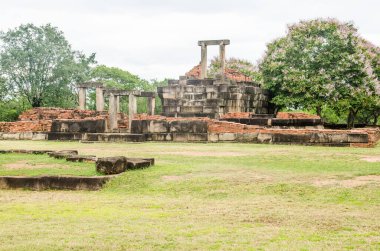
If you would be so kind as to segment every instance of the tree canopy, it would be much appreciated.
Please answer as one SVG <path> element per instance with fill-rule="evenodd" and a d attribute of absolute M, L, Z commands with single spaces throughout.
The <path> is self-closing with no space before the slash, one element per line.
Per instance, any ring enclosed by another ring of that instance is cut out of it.
<path fill-rule="evenodd" d="M 32 107 L 45 106 L 50 106 L 71 107 L 76 101 L 74 89 L 76 83 L 85 80 L 89 73 L 90 67 L 95 61 L 95 54 L 87 56 L 80 52 L 73 50 L 61 31 L 49 24 L 41 26 L 36 26 L 32 24 L 26 24 L 5 32 L 0 32 L 0 75 L 5 81 L 10 95 L 16 95 L 25 99 Z"/>
<path fill-rule="evenodd" d="M 352 126 L 359 110 L 368 109 L 368 105 L 376 103 L 377 96 L 376 89 L 379 84 L 379 75 L 376 75 L 374 67 L 376 53 L 371 52 L 367 42 L 361 37 L 352 23 L 342 23 L 334 19 L 314 19 L 316 20 L 305 21 L 289 26 L 286 36 L 278 39 L 268 44 L 266 53 L 259 66 L 263 77 L 263 83 L 274 95 L 272 102 L 281 107 L 287 107 L 315 109 L 320 116 L 324 107 L 328 107 L 340 111 L 345 110 L 348 114 L 348 124 Z"/>
<path fill-rule="evenodd" d="M 130 90 L 148 90 L 152 88 L 149 82 L 125 70 L 115 67 L 108 67 L 104 65 L 100 65 L 93 68 L 90 75 L 92 80 L 104 82 L 105 85 L 109 87 L 116 87 L 121 89 Z"/>
<path fill-rule="evenodd" d="M 104 83 L 106 87 L 114 87 L 119 89 L 130 90 L 155 91 L 157 86 L 167 85 L 167 80 L 161 81 L 153 80 L 149 81 L 142 79 L 138 76 L 131 73 L 125 70 L 115 67 L 108 67 L 104 65 L 100 65 L 95 67 L 91 70 L 90 77 L 93 81 L 98 81 Z M 142 113 L 147 111 L 147 102 L 145 98 L 140 98 L 142 99 L 138 99 L 138 112 Z M 128 112 L 128 99 L 121 99 L 121 108 L 124 112 Z M 90 106 L 95 107 L 95 93 L 90 93 Z M 156 112 L 160 112 L 161 108 L 160 100 L 156 100 Z"/>

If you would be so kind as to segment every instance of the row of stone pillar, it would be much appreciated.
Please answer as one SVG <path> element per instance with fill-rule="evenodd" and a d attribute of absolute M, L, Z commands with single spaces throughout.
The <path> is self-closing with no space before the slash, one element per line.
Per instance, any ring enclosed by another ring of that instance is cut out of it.
<path fill-rule="evenodd" d="M 120 113 L 120 96 L 128 96 L 125 94 L 115 94 L 111 92 L 109 94 L 109 105 L 108 109 L 109 115 L 110 129 L 113 130 L 118 128 L 118 113 Z M 129 109 L 128 113 L 129 123 L 129 128 L 131 128 L 131 123 L 134 116 L 137 112 L 137 96 L 130 92 L 129 97 Z M 101 87 L 96 87 L 96 111 L 104 111 L 104 89 Z M 78 87 L 79 103 L 79 110 L 86 110 L 86 95 L 87 87 Z M 147 113 L 150 115 L 154 115 L 155 105 L 155 97 L 147 97 Z"/>
<path fill-rule="evenodd" d="M 96 111 L 104 111 L 104 89 L 101 87 L 96 87 Z M 87 87 L 78 87 L 79 105 L 79 110 L 85 110 L 86 108 L 86 97 Z"/>

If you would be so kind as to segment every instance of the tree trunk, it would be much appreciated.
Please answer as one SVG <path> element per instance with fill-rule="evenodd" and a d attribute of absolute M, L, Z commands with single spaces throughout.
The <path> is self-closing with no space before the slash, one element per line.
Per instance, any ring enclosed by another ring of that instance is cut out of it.
<path fill-rule="evenodd" d="M 33 97 L 32 100 L 32 104 L 31 104 L 33 108 L 37 107 L 41 107 L 42 101 L 42 99 L 41 98 Z"/>
<path fill-rule="evenodd" d="M 321 116 L 322 110 L 321 106 L 317 106 L 316 109 L 317 114 L 320 118 Z"/>
<path fill-rule="evenodd" d="M 279 110 L 280 110 L 278 106 L 275 106 L 274 111 L 273 110 L 275 117 L 276 117 Z"/>
<path fill-rule="evenodd" d="M 358 110 L 355 111 L 355 110 L 351 108 L 350 107 L 348 116 L 347 121 L 347 128 L 350 129 L 354 128 L 356 115 L 357 115 Z"/>

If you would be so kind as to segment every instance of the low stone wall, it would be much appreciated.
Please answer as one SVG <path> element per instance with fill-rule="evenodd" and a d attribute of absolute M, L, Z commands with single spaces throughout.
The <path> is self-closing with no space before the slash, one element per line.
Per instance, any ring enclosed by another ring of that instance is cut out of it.
<path fill-rule="evenodd" d="M 83 135 L 81 140 L 84 141 L 91 141 L 110 142 L 142 142 L 146 141 L 144 135 L 140 134 L 119 133 L 88 133 Z"/>
<path fill-rule="evenodd" d="M 131 127 L 131 132 L 136 134 L 141 133 L 139 134 L 160 133 L 208 133 L 208 124 L 207 120 L 133 120 Z"/>
<path fill-rule="evenodd" d="M 66 109 L 56 108 L 33 108 L 22 113 L 19 117 L 19 121 L 11 122 L 0 122 L 0 132 L 12 133 L 21 132 L 51 132 L 49 131 L 58 132 L 84 132 L 99 133 L 108 131 L 108 112 L 101 112 L 89 110 Z M 128 115 L 121 113 L 117 113 L 118 131 L 125 132 L 128 130 Z"/>
<path fill-rule="evenodd" d="M 0 140 L 47 140 L 48 136 L 48 133 L 46 132 L 0 132 Z"/>
<path fill-rule="evenodd" d="M 101 189 L 104 184 L 115 176 L 109 176 L 94 176 L 90 177 L 68 176 L 39 176 L 35 177 L 17 176 L 0 176 L 0 189 L 19 189 L 42 190 L 54 189 L 65 190 L 97 190 Z"/>
<path fill-rule="evenodd" d="M 225 142 L 229 141 L 238 142 L 276 144 L 292 144 L 311 145 L 334 146 L 354 146 L 353 144 L 359 143 L 368 144 L 368 134 L 362 133 L 349 133 L 345 132 L 341 133 L 330 133 L 324 132 L 318 131 L 320 132 L 308 132 L 300 134 L 283 132 L 281 133 L 277 132 L 235 133 L 210 133 L 208 139 L 211 142 L 218 142 L 222 141 Z"/>
<path fill-rule="evenodd" d="M 323 124 L 321 119 L 292 119 L 272 118 L 228 118 L 224 119 L 221 119 L 221 121 L 225 121 L 232 122 L 249 125 L 256 125 L 266 127 L 287 128 L 294 128 L 292 129 L 299 128 L 308 128 L 323 129 Z"/>
<path fill-rule="evenodd" d="M 79 132 L 86 133 L 84 132 L 91 133 L 101 133 L 106 132 L 107 129 L 106 120 L 102 119 L 87 119 L 75 120 L 71 119 L 69 120 L 53 120 L 51 128 L 51 132 L 72 132 L 76 133 Z"/>
<path fill-rule="evenodd" d="M 132 123 L 132 132 L 144 134 L 147 141 L 170 141 L 193 142 L 222 142 L 226 141 L 235 142 L 265 143 L 282 144 L 328 145 L 333 146 L 373 146 L 377 141 L 380 133 L 378 130 L 371 133 L 366 130 L 336 130 L 314 129 L 289 129 L 267 128 L 230 122 L 214 120 L 134 120 Z"/>

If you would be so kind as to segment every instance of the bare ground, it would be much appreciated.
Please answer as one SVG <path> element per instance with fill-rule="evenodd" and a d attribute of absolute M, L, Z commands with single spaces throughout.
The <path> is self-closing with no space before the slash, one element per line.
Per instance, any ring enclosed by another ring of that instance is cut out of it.
<path fill-rule="evenodd" d="M 368 162 L 380 162 L 380 156 L 367 156 L 360 159 Z"/>

